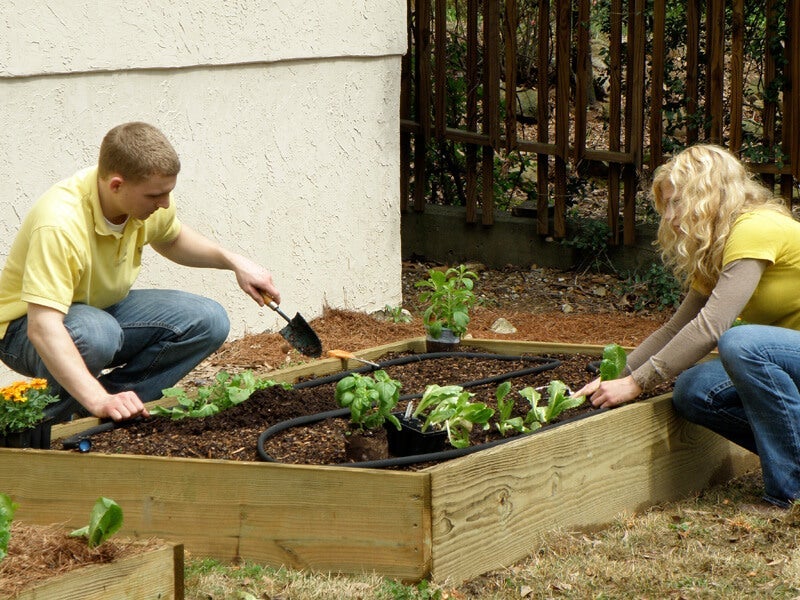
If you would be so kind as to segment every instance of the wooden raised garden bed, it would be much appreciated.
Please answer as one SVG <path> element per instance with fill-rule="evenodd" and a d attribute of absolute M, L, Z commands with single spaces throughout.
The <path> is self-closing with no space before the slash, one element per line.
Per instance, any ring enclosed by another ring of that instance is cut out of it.
<path fill-rule="evenodd" d="M 37 450 L 0 450 L 0 477 L 6 492 L 20 504 L 16 518 L 37 523 L 65 522 L 80 527 L 86 505 L 101 495 L 115 499 L 125 510 L 125 534 L 181 541 L 194 556 L 209 556 L 226 561 L 240 558 L 277 566 L 339 572 L 371 571 L 403 580 L 435 579 L 457 582 L 514 562 L 530 553 L 531 541 L 553 527 L 595 527 L 653 504 L 683 497 L 757 466 L 755 457 L 712 433 L 675 417 L 668 394 L 541 431 L 517 440 L 413 472 L 328 466 L 315 466 Z M 601 355 L 601 346 L 470 340 L 470 345 L 505 354 L 579 353 Z M 337 372 L 343 367 L 340 359 L 326 359 L 271 374 L 274 379 L 287 381 Z M 422 338 L 372 349 L 361 355 L 374 360 L 391 351 L 425 352 Z M 66 437 L 92 426 L 90 420 L 54 427 L 53 437 Z"/>
<path fill-rule="evenodd" d="M 163 600 L 184 600 L 184 560 L 183 545 L 166 543 L 106 564 L 92 564 L 50 577 L 14 596 L 9 600 L 127 600 L 149 598 Z"/>

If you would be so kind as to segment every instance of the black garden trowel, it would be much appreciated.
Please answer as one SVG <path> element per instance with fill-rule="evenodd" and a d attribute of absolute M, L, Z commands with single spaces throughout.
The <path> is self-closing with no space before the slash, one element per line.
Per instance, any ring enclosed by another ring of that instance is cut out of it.
<path fill-rule="evenodd" d="M 262 296 L 267 304 L 268 307 L 275 311 L 289 323 L 278 332 L 288 341 L 290 345 L 305 355 L 314 358 L 321 356 L 322 350 L 321 343 L 319 337 L 302 316 L 298 313 L 291 319 L 282 311 L 277 303 L 267 294 L 262 292 Z"/>

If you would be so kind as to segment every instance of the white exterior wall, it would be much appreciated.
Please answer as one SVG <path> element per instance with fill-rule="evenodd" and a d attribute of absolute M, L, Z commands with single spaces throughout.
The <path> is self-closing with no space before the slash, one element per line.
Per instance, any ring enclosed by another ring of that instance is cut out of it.
<path fill-rule="evenodd" d="M 0 8 L 0 260 L 4 260 L 20 221 L 36 198 L 52 183 L 95 161 L 100 142 L 107 129 L 125 121 L 144 120 L 161 128 L 174 144 L 183 162 L 175 195 L 182 221 L 270 269 L 283 296 L 282 307 L 290 316 L 300 311 L 307 320 L 320 315 L 324 306 L 369 311 L 400 303 L 399 116 L 400 59 L 406 48 L 405 1 L 325 0 L 318 2 L 239 0 L 41 0 L 4 0 Z M 239 289 L 231 273 L 180 267 L 149 251 L 137 287 L 177 287 L 217 299 L 229 310 L 233 338 L 286 325 L 276 313 L 259 307 Z"/>

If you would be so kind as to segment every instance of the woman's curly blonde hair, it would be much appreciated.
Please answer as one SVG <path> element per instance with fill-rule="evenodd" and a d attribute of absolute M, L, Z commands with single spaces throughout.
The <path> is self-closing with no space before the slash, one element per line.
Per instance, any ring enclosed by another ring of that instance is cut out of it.
<path fill-rule="evenodd" d="M 758 208 L 765 208 L 792 215 L 782 200 L 754 179 L 748 170 L 731 152 L 717 145 L 699 144 L 686 149 L 655 170 L 652 188 L 655 209 L 662 217 L 659 227 L 657 241 L 665 264 L 687 286 L 691 285 L 708 294 L 715 286 L 722 268 L 723 251 L 731 229 L 737 218 L 743 214 Z M 667 181 L 675 188 L 670 201 L 678 216 L 678 233 L 673 227 L 673 222 L 663 218 L 667 205 L 662 186 Z"/>

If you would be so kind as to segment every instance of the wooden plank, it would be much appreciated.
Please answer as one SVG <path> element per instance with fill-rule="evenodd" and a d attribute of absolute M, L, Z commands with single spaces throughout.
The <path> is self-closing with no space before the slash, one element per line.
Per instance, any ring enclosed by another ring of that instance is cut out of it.
<path fill-rule="evenodd" d="M 550 0 L 540 0 L 538 16 L 537 73 L 537 141 L 541 144 L 547 144 L 549 139 L 549 95 L 550 81 L 549 77 L 550 27 Z M 537 233 L 541 235 L 547 235 L 550 231 L 548 211 L 549 207 L 549 160 L 548 153 L 539 152 L 537 158 Z"/>
<path fill-rule="evenodd" d="M 16 517 L 25 522 L 47 524 L 60 521 L 70 528 L 84 525 L 86 507 L 101 495 L 115 499 L 126 511 L 122 535 L 181 541 L 192 554 L 228 561 L 245 559 L 276 566 L 323 571 L 373 571 L 403 579 L 420 579 L 428 574 L 430 550 L 430 500 L 429 475 L 423 473 L 210 460 L 27 450 L 0 449 L 0 475 L 5 491 L 20 505 Z"/>
<path fill-rule="evenodd" d="M 723 67 L 725 48 L 724 32 L 725 28 L 724 0 L 710 0 L 708 7 L 708 18 L 707 25 L 709 37 L 709 44 L 707 51 L 709 64 L 708 79 L 708 113 L 710 117 L 710 141 L 718 144 L 722 142 L 723 112 L 723 100 L 724 80 Z"/>
<path fill-rule="evenodd" d="M 416 116 L 420 125 L 420 131 L 414 139 L 414 212 L 424 212 L 426 201 L 426 190 L 428 178 L 427 165 L 427 149 L 431 134 L 430 114 L 431 110 L 430 28 L 431 12 L 430 0 L 416 0 L 415 59 L 415 102 Z"/>
<path fill-rule="evenodd" d="M 517 70 L 517 24 L 518 10 L 516 0 L 505 0 L 504 27 L 505 49 L 505 94 L 506 106 L 505 133 L 506 141 L 505 147 L 507 152 L 517 149 L 516 94 Z"/>
<path fill-rule="evenodd" d="M 13 600 L 127 600 L 149 598 L 157 598 L 161 600 L 182 600 L 184 596 L 183 565 L 183 545 L 170 543 L 156 549 L 111 563 L 92 565 L 50 578 L 16 596 Z"/>
<path fill-rule="evenodd" d="M 693 144 L 699 138 L 699 88 L 700 62 L 699 58 L 700 52 L 699 48 L 700 30 L 700 6 L 701 0 L 689 0 L 687 7 L 687 36 L 686 59 L 686 71 L 685 78 L 686 82 L 687 124 L 687 145 Z"/>
<path fill-rule="evenodd" d="M 466 125 L 469 132 L 477 134 L 478 118 L 478 110 L 477 91 L 479 86 L 478 67 L 478 0 L 467 0 L 467 52 L 466 79 L 467 83 L 466 96 Z M 478 172 L 477 149 L 473 143 L 467 142 L 465 153 L 466 169 L 466 223 L 476 223 L 478 214 Z"/>
<path fill-rule="evenodd" d="M 738 155 L 741 149 L 743 132 L 742 125 L 743 116 L 744 78 L 744 0 L 733 0 L 732 11 L 731 31 L 730 74 L 730 122 L 729 149 L 734 153 Z"/>
<path fill-rule="evenodd" d="M 592 70 L 590 48 L 590 0 L 577 0 L 578 6 L 578 17 L 575 25 L 577 44 L 576 87 L 575 95 L 573 159 L 576 165 L 583 159 L 586 146 L 587 114 L 589 88 L 592 84 L 591 77 Z"/>
<path fill-rule="evenodd" d="M 434 9 L 434 132 L 438 143 L 443 143 L 446 128 L 447 98 L 446 88 L 447 78 L 446 66 L 447 56 L 447 23 L 446 0 L 435 0 Z"/>
<path fill-rule="evenodd" d="M 654 0 L 653 7 L 652 59 L 650 92 L 651 96 L 650 117 L 650 165 L 651 171 L 658 167 L 662 162 L 663 112 L 663 95 L 665 60 L 665 30 L 666 0 Z"/>
<path fill-rule="evenodd" d="M 659 502 L 674 500 L 741 473 L 757 464 L 756 458 L 705 429 L 684 422 L 674 415 L 669 395 L 611 410 L 584 420 L 573 422 L 479 453 L 470 455 L 430 468 L 433 510 L 432 578 L 455 583 L 516 562 L 530 553 L 534 541 L 552 528 L 596 527 L 608 523 L 621 514 L 630 514 Z"/>

